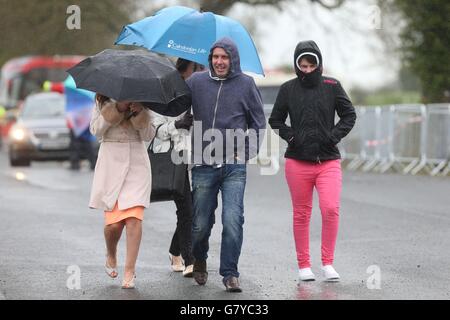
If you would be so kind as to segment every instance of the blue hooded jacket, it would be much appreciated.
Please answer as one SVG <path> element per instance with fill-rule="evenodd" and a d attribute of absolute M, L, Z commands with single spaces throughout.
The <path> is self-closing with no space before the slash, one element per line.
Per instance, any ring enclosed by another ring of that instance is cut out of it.
<path fill-rule="evenodd" d="M 193 162 L 197 164 L 243 163 L 257 155 L 262 140 L 266 122 L 261 95 L 252 77 L 241 72 L 240 59 L 237 47 L 230 38 L 222 38 L 212 46 L 209 56 L 209 64 L 210 70 L 195 73 L 186 81 L 192 92 L 192 108 L 195 121 L 201 121 L 201 133 L 197 124 L 194 123 L 192 138 Z M 215 75 L 212 63 L 212 52 L 217 47 L 224 49 L 230 58 L 230 70 L 226 78 L 219 78 Z M 204 132 L 209 129 L 216 129 L 222 133 L 223 141 L 223 150 L 210 150 L 212 145 L 211 141 L 220 142 Z M 204 159 L 203 154 L 212 154 L 213 159 Z M 210 149 L 205 150 L 211 143 Z M 217 153 L 222 151 L 221 156 Z M 234 134 L 235 138 L 229 135 Z"/>

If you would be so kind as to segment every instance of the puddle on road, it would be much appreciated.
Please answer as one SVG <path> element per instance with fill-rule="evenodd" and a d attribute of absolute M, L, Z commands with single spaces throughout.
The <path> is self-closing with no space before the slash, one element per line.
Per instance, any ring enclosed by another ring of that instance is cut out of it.
<path fill-rule="evenodd" d="M 27 183 L 33 186 L 41 187 L 47 189 L 55 190 L 70 191 L 79 189 L 76 183 L 70 183 L 70 176 L 61 172 L 57 172 L 53 170 L 45 172 L 46 171 L 33 172 L 31 171 L 27 172 L 26 170 L 20 171 L 13 170 L 6 173 L 6 175 L 12 178 L 17 181 Z"/>

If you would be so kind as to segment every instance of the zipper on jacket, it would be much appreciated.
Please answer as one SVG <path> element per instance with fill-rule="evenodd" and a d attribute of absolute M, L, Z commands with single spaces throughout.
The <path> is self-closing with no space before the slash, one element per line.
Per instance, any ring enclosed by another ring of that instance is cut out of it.
<path fill-rule="evenodd" d="M 317 160 L 318 164 L 322 164 L 321 163 L 319 156 L 317 156 Z"/>
<path fill-rule="evenodd" d="M 214 112 L 213 122 L 212 125 L 212 129 L 214 129 L 215 125 L 217 109 L 218 107 L 218 103 L 219 97 L 223 83 L 223 81 L 220 81 L 220 85 L 217 95 L 215 107 Z"/>

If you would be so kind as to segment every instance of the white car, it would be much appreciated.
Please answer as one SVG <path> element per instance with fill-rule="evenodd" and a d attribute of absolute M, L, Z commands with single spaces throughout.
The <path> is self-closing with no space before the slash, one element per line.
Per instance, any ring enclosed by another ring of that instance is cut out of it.
<path fill-rule="evenodd" d="M 65 160 L 69 159 L 70 151 L 70 133 L 66 123 L 65 110 L 65 99 L 64 95 L 54 92 L 40 93 L 31 95 L 26 98 L 22 109 L 18 116 L 17 122 L 12 127 L 9 133 L 9 157 L 11 166 L 29 166 L 31 160 Z"/>

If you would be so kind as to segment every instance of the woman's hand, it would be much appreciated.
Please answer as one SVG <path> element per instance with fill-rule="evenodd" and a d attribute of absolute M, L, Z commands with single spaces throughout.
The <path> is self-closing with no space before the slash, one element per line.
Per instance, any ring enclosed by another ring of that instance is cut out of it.
<path fill-rule="evenodd" d="M 136 115 L 137 114 L 142 111 L 143 107 L 142 104 L 138 103 L 132 103 L 129 108 L 132 113 Z"/>
<path fill-rule="evenodd" d="M 121 113 L 125 112 L 130 109 L 130 107 L 131 103 L 129 102 L 117 102 L 116 105 L 117 110 Z"/>

